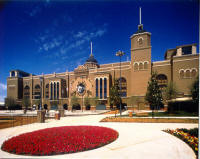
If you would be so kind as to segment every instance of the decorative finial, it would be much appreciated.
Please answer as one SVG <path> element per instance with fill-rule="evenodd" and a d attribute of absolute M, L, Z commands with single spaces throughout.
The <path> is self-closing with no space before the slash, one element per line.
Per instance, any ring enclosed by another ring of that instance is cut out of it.
<path fill-rule="evenodd" d="M 90 56 L 93 56 L 92 51 L 92 41 L 91 43 L 91 52 Z"/>

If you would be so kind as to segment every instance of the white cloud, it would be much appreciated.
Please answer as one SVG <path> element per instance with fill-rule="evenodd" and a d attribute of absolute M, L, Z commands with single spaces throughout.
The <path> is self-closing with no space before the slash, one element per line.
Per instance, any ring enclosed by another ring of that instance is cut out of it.
<path fill-rule="evenodd" d="M 40 12 L 41 11 L 41 7 L 37 6 L 35 6 L 29 14 L 29 16 L 33 17 L 34 16 Z"/>
<path fill-rule="evenodd" d="M 80 30 L 78 33 L 73 36 L 76 38 L 81 38 L 88 32 L 85 31 L 81 32 Z"/>
<path fill-rule="evenodd" d="M 0 83 L 0 102 L 4 102 L 4 99 L 6 96 L 7 85 L 3 83 Z"/>
<path fill-rule="evenodd" d="M 0 90 L 7 90 L 7 85 L 2 83 L 0 83 Z"/>
<path fill-rule="evenodd" d="M 3 102 L 4 104 L 6 96 L 4 96 L 0 95 L 0 102 Z"/>

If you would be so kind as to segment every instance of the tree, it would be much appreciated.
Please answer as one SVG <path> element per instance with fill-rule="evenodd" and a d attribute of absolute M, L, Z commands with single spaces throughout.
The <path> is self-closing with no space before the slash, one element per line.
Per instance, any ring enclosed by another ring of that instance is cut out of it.
<path fill-rule="evenodd" d="M 158 83 L 156 79 L 157 74 L 156 73 L 152 73 L 150 80 L 148 83 L 147 91 L 146 94 L 145 99 L 150 105 L 150 107 L 152 111 L 152 118 L 154 114 L 153 115 L 154 109 L 159 109 L 160 106 L 163 105 L 162 100 L 163 100 L 162 95 L 162 93 L 159 87 Z"/>
<path fill-rule="evenodd" d="M 9 111 L 10 110 L 14 110 L 16 106 L 16 100 L 15 99 L 11 97 L 7 97 L 6 99 L 5 97 L 5 104 Z"/>
<path fill-rule="evenodd" d="M 73 106 L 76 107 L 79 105 L 78 99 L 74 94 L 71 99 L 72 112 L 73 110 Z"/>
<path fill-rule="evenodd" d="M 28 108 L 30 105 L 30 99 L 26 97 L 24 97 L 22 101 L 22 103 L 25 109 L 24 110 L 25 115 Z"/>
<path fill-rule="evenodd" d="M 115 80 L 114 84 L 110 89 L 110 104 L 115 105 L 116 106 L 120 104 L 121 100 L 119 93 L 119 88 L 117 80 Z"/>
<path fill-rule="evenodd" d="M 199 75 L 193 83 L 191 89 L 191 93 L 193 101 L 195 104 L 198 104 L 199 100 Z"/>
<path fill-rule="evenodd" d="M 168 100 L 175 99 L 177 95 L 177 89 L 175 84 L 174 83 L 170 81 L 171 82 L 167 85 L 164 95 L 166 100 Z"/>
<path fill-rule="evenodd" d="M 88 97 L 87 96 L 84 100 L 84 104 L 85 106 L 89 106 L 90 105 L 90 101 Z"/>

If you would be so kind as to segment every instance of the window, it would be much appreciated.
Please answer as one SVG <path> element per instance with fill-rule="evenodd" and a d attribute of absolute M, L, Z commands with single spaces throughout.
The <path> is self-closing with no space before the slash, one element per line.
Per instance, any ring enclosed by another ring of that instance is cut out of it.
<path fill-rule="evenodd" d="M 36 99 L 40 99 L 41 97 L 41 89 L 40 85 L 36 85 L 34 91 L 34 98 Z"/>
<path fill-rule="evenodd" d="M 143 68 L 143 63 L 139 63 L 139 70 L 142 70 Z"/>
<path fill-rule="evenodd" d="M 148 62 L 144 62 L 144 69 L 148 69 Z"/>
<path fill-rule="evenodd" d="M 15 71 L 12 71 L 11 73 L 11 77 L 15 77 Z"/>
<path fill-rule="evenodd" d="M 56 83 L 54 81 L 54 99 L 56 99 Z"/>
<path fill-rule="evenodd" d="M 134 66 L 134 70 L 138 70 L 138 63 L 135 63 Z"/>
<path fill-rule="evenodd" d="M 184 78 L 184 70 L 180 70 L 180 78 Z"/>
<path fill-rule="evenodd" d="M 98 79 L 96 79 L 96 97 L 98 97 Z"/>
<path fill-rule="evenodd" d="M 194 69 L 192 69 L 191 74 L 192 77 L 196 77 L 196 72 L 198 72 Z"/>
<path fill-rule="evenodd" d="M 51 101 L 53 98 L 53 84 L 51 82 Z"/>
<path fill-rule="evenodd" d="M 186 78 L 190 78 L 191 77 L 190 74 L 190 70 L 186 70 L 185 75 Z"/>
<path fill-rule="evenodd" d="M 184 46 L 186 47 L 182 47 L 182 55 L 185 55 L 192 54 L 192 46 Z"/>
<path fill-rule="evenodd" d="M 123 77 L 121 77 L 121 81 L 119 77 L 118 81 L 118 85 L 120 90 L 120 81 L 121 83 L 121 89 L 120 91 L 119 89 L 119 93 L 121 97 L 126 97 L 127 95 L 127 83 L 125 78 Z"/>
<path fill-rule="evenodd" d="M 46 98 L 49 98 L 49 84 L 46 84 L 45 91 Z"/>
<path fill-rule="evenodd" d="M 30 98 L 30 87 L 26 85 L 24 88 L 24 97 L 29 98 Z"/>
<path fill-rule="evenodd" d="M 59 81 L 57 84 L 57 99 L 59 99 Z"/>
<path fill-rule="evenodd" d="M 167 76 L 163 74 L 158 74 L 160 75 L 157 75 L 156 79 L 160 88 L 162 89 L 166 88 L 168 83 Z"/>
<path fill-rule="evenodd" d="M 100 78 L 100 99 L 102 99 L 102 78 Z"/>
<path fill-rule="evenodd" d="M 104 98 L 107 98 L 107 80 L 108 79 L 104 78 Z"/>

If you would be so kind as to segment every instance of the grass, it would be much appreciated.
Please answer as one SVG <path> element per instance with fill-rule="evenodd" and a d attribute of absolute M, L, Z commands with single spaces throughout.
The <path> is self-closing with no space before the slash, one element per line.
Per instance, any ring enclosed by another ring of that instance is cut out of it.
<path fill-rule="evenodd" d="M 186 117 L 190 116 L 188 117 L 198 116 L 198 115 L 197 111 L 196 113 L 191 113 L 182 111 L 178 111 L 173 113 L 163 112 L 154 112 L 154 116 L 161 117 L 169 117 L 167 116 L 174 117 L 181 117 L 188 116 Z M 152 116 L 152 112 L 148 114 L 150 115 L 148 116 Z"/>
<path fill-rule="evenodd" d="M 163 112 L 154 112 L 154 117 L 198 117 L 198 113 L 197 112 L 193 113 L 186 112 L 182 111 L 178 111 L 173 113 Z M 151 117 L 152 117 L 152 112 L 148 113 L 148 116 Z M 120 117 L 128 117 L 128 115 L 123 115 Z M 134 115 L 133 113 L 133 117 L 136 117 L 135 113 Z M 144 116 L 139 116 L 142 117 Z M 119 116 L 118 114 L 117 116 Z"/>

